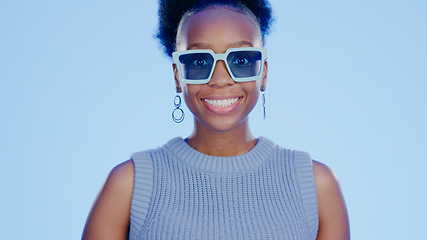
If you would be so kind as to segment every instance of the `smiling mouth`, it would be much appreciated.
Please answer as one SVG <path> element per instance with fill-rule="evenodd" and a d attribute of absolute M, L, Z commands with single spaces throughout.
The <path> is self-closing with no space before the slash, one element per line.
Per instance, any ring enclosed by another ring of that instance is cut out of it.
<path fill-rule="evenodd" d="M 209 104 L 215 107 L 224 108 L 230 106 L 235 103 L 241 98 L 239 97 L 235 98 L 223 99 L 204 99 L 202 100 Z"/>

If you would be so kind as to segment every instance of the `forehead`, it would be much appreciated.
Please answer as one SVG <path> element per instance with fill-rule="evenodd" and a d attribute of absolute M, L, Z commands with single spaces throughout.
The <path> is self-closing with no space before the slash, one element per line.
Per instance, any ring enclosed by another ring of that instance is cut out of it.
<path fill-rule="evenodd" d="M 221 7 L 208 8 L 184 18 L 182 21 L 178 30 L 176 42 L 177 50 L 186 50 L 190 44 L 196 43 L 218 45 L 225 44 L 229 44 L 233 42 L 250 42 L 252 46 L 262 47 L 262 39 L 261 32 L 258 25 L 253 18 L 237 11 L 229 7 Z"/>

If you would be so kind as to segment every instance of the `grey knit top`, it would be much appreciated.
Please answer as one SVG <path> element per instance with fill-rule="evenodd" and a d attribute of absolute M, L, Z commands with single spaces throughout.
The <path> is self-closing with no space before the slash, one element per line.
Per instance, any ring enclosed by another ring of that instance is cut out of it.
<path fill-rule="evenodd" d="M 161 148 L 132 154 L 135 167 L 135 176 L 131 210 L 130 240 L 143 239 L 309 239 L 316 239 L 318 227 L 317 199 L 311 157 L 305 152 L 283 149 L 264 137 L 260 137 L 255 147 L 245 154 L 231 157 L 219 157 L 206 155 L 197 151 L 191 147 L 181 138 L 174 138 Z"/>

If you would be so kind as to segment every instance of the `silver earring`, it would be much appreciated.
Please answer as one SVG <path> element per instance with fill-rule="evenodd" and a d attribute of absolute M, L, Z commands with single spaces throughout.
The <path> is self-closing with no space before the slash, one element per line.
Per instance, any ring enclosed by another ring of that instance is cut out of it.
<path fill-rule="evenodd" d="M 262 95 L 262 99 L 263 115 L 263 119 L 265 122 L 266 116 L 266 110 L 265 95 L 265 89 L 264 89 L 261 91 Z"/>
<path fill-rule="evenodd" d="M 184 119 L 185 115 L 183 110 L 179 107 L 181 107 L 181 98 L 178 93 L 177 94 L 174 99 L 174 104 L 175 108 L 172 113 L 172 119 L 177 123 L 181 123 Z"/>

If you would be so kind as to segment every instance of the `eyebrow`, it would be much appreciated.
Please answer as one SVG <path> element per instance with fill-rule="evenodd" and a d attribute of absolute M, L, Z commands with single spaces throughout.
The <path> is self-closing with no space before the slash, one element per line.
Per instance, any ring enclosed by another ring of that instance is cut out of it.
<path fill-rule="evenodd" d="M 243 41 L 239 41 L 228 45 L 229 48 L 233 47 L 237 47 L 248 46 L 253 47 L 252 43 L 248 41 L 242 40 Z"/>
<path fill-rule="evenodd" d="M 236 42 L 227 45 L 228 48 L 240 47 L 247 46 L 253 47 L 252 43 L 248 41 L 244 40 Z M 211 44 L 199 43 L 195 42 L 197 43 L 193 43 L 188 46 L 188 49 L 210 49 L 212 45 Z"/>

